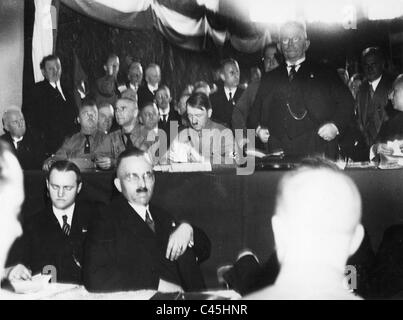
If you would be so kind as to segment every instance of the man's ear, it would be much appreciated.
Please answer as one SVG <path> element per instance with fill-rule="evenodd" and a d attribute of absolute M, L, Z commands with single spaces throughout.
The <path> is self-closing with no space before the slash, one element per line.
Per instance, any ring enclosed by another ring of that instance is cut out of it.
<path fill-rule="evenodd" d="M 77 194 L 79 194 L 81 190 L 82 186 L 82 182 L 80 182 L 77 189 Z"/>
<path fill-rule="evenodd" d="M 209 118 L 211 118 L 212 114 L 212 109 L 211 108 L 207 110 L 208 119 Z"/>
<path fill-rule="evenodd" d="M 41 72 L 44 77 L 45 78 L 46 78 L 45 74 L 45 70 L 43 69 L 41 69 Z"/>
<path fill-rule="evenodd" d="M 115 178 L 114 180 L 114 184 L 118 191 L 121 192 L 122 192 L 121 183 L 119 178 Z"/>
<path fill-rule="evenodd" d="M 48 192 L 50 187 L 49 185 L 49 181 L 50 180 L 46 179 L 46 185 Z"/>
<path fill-rule="evenodd" d="M 80 118 L 81 117 L 77 116 L 76 120 L 78 124 L 81 124 L 80 119 Z"/>
<path fill-rule="evenodd" d="M 350 243 L 349 255 L 351 256 L 352 255 L 357 251 L 360 246 L 365 234 L 364 228 L 361 223 L 355 229 L 353 236 Z"/>
<path fill-rule="evenodd" d="M 305 41 L 305 51 L 307 51 L 310 45 L 310 41 L 311 40 L 307 39 Z"/>
<path fill-rule="evenodd" d="M 225 77 L 223 71 L 220 71 L 219 74 L 221 80 L 224 81 L 225 81 Z"/>

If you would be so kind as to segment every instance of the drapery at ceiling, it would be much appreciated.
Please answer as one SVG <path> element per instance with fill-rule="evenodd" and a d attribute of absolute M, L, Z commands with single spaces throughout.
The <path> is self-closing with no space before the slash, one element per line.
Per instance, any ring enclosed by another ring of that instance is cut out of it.
<path fill-rule="evenodd" d="M 233 47 L 240 52 L 251 53 L 262 49 L 265 44 L 271 40 L 268 30 L 260 28 L 255 24 L 250 22 L 242 13 L 237 1 L 229 0 L 141 0 L 137 1 L 129 0 L 61 0 L 63 4 L 81 13 L 108 24 L 128 29 L 139 28 L 155 28 L 170 42 L 183 48 L 191 50 L 204 50 L 213 44 L 221 47 L 226 40 L 230 41 Z"/>
<path fill-rule="evenodd" d="M 233 48 L 240 52 L 247 53 L 259 52 L 271 39 L 269 31 L 249 21 L 246 10 L 242 10 L 238 1 L 228 0 L 52 0 L 35 0 L 35 18 L 33 41 L 33 62 L 35 83 L 44 79 L 39 67 L 39 63 L 43 57 L 53 52 L 54 29 L 57 29 L 57 10 L 51 4 L 60 1 L 73 10 L 108 24 L 127 29 L 146 29 L 155 28 L 170 42 L 185 49 L 197 51 L 207 50 L 213 46 L 223 46 L 226 41 L 230 42 Z"/>

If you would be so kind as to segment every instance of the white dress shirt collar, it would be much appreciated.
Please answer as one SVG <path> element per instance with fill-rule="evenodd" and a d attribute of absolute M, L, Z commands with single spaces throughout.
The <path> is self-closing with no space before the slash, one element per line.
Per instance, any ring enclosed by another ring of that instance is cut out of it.
<path fill-rule="evenodd" d="M 149 211 L 149 205 L 146 206 L 130 202 L 128 202 L 129 204 L 142 219 L 144 221 L 146 221 L 146 212 L 148 211 L 149 214 L 151 219 L 153 220 L 153 219 Z"/>
<path fill-rule="evenodd" d="M 380 77 L 375 80 L 371 82 L 368 83 L 372 86 L 374 92 L 376 91 L 377 85 L 378 87 L 380 80 L 381 82 L 382 74 Z"/>
<path fill-rule="evenodd" d="M 231 89 L 227 87 L 224 86 L 224 91 L 228 101 L 230 100 L 229 94 L 231 91 L 232 97 L 233 100 L 237 89 L 237 87 Z"/>
<path fill-rule="evenodd" d="M 153 93 L 157 91 L 158 89 L 158 85 L 154 86 L 152 86 L 148 83 L 147 82 L 147 86 L 150 91 L 151 92 Z"/>
<path fill-rule="evenodd" d="M 71 206 L 63 210 L 57 208 L 53 206 L 52 207 L 53 212 L 58 221 L 61 228 L 63 227 L 63 218 L 62 218 L 65 214 L 67 217 L 67 222 L 71 227 L 72 223 L 73 215 L 75 207 L 75 203 L 74 202 Z"/>
<path fill-rule="evenodd" d="M 299 59 L 294 63 L 292 63 L 288 61 L 286 61 L 287 67 L 288 74 L 290 72 L 291 68 L 294 64 L 295 68 L 296 72 L 297 70 L 297 73 L 302 63 L 306 60 L 305 56 Z"/>
<path fill-rule="evenodd" d="M 61 87 L 60 81 L 59 79 L 56 83 L 54 82 L 49 82 L 53 88 L 58 89 L 58 90 L 62 96 L 62 97 L 66 102 L 66 99 L 64 95 Z"/>
<path fill-rule="evenodd" d="M 12 141 L 15 148 L 17 151 L 17 143 L 23 140 L 23 136 L 19 137 L 20 138 L 14 137 L 12 135 L 11 139 L 12 137 Z"/>
<path fill-rule="evenodd" d="M 160 118 L 162 121 L 162 116 L 166 116 L 169 115 L 169 111 L 171 111 L 171 107 L 169 105 L 167 109 L 163 110 L 160 108 L 158 108 L 158 109 L 160 113 Z"/>

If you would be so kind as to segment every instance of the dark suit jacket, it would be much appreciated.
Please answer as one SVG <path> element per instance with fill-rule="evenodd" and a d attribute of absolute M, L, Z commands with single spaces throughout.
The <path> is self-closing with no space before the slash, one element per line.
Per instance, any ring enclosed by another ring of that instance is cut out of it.
<path fill-rule="evenodd" d="M 317 135 L 318 129 L 324 124 L 330 122 L 335 123 L 341 135 L 347 126 L 353 119 L 354 103 L 353 98 L 347 87 L 338 76 L 337 72 L 324 65 L 317 64 L 307 59 L 302 63 L 291 84 L 289 82 L 287 69 L 285 64 L 264 75 L 249 117 L 249 126 L 256 128 L 260 125 L 268 128 L 271 136 L 268 142 L 277 148 L 284 148 L 288 142 L 289 150 L 285 150 L 286 154 L 304 156 L 321 153 L 333 158 L 337 155 L 337 139 L 327 142 Z M 301 120 L 295 120 L 287 106 L 288 101 L 295 116 L 299 118 L 307 111 L 306 117 Z"/>
<path fill-rule="evenodd" d="M 82 284 L 82 271 L 84 244 L 89 226 L 93 217 L 94 208 L 89 204 L 76 202 L 69 236 L 65 236 L 55 215 L 50 204 L 41 211 L 27 219 L 23 225 L 23 237 L 17 241 L 20 242 L 14 246 L 15 250 L 22 250 L 21 255 L 13 264 L 16 262 L 22 263 L 27 267 L 31 269 L 33 274 L 42 273 L 44 266 L 55 266 L 57 273 L 57 282 L 77 283 Z"/>
<path fill-rule="evenodd" d="M 376 264 L 373 277 L 374 288 L 376 289 L 376 298 L 392 298 L 395 296 L 401 299 L 403 292 L 403 225 L 400 224 L 389 227 L 384 233 L 383 238 L 378 250 L 376 257 Z"/>
<path fill-rule="evenodd" d="M 389 119 L 383 123 L 376 138 L 376 142 L 380 142 L 384 143 L 388 141 L 392 141 L 396 139 L 402 139 L 403 137 L 403 112 L 395 110 L 394 111 Z"/>
<path fill-rule="evenodd" d="M 150 211 L 155 224 L 155 234 L 134 210 L 123 196 L 119 195 L 105 208 L 97 225 L 90 234 L 86 248 L 84 266 L 84 278 L 86 288 L 91 291 L 106 291 L 152 289 L 157 289 L 160 277 L 160 267 L 163 262 L 172 270 L 177 270 L 180 280 L 180 284 L 184 290 L 199 290 L 204 288 L 204 281 L 196 257 L 201 261 L 207 259 L 210 253 L 210 242 L 202 231 L 194 227 L 194 248 L 188 248 L 185 252 L 177 261 L 171 262 L 165 258 L 165 254 L 169 236 L 173 230 L 172 224 L 173 220 L 166 212 L 150 205 Z"/>
<path fill-rule="evenodd" d="M 244 90 L 240 88 L 237 89 L 233 98 L 233 104 L 228 100 L 225 94 L 224 87 L 220 86 L 216 92 L 210 96 L 210 99 L 213 110 L 212 115 L 212 120 L 219 123 L 223 124 L 227 127 L 232 129 L 232 116 L 235 105 L 242 94 Z"/>
<path fill-rule="evenodd" d="M 155 98 L 155 94 L 148 89 L 147 83 L 143 83 L 143 84 L 139 86 L 138 91 L 137 89 L 138 105 L 139 109 L 141 109 L 145 104 L 149 102 L 153 102 Z"/>
<path fill-rule="evenodd" d="M 164 122 L 160 119 L 158 123 L 158 128 L 162 130 L 167 134 L 167 138 L 168 146 L 169 148 L 171 136 L 170 127 L 170 122 L 175 122 L 176 120 L 177 124 L 178 131 L 179 133 L 179 125 L 181 124 L 182 120 L 179 114 L 175 111 L 173 107 L 171 106 L 167 121 L 165 122 Z M 175 138 L 176 135 L 175 134 L 172 138 L 172 139 Z"/>
<path fill-rule="evenodd" d="M 15 149 L 11 135 L 7 132 L 3 135 L 0 138 L 1 139 L 9 143 L 12 150 L 18 159 L 23 170 L 41 170 L 43 162 L 45 159 L 45 153 L 43 148 L 43 144 L 39 142 L 37 135 L 29 131 L 27 131 L 18 146 L 18 150 Z"/>
<path fill-rule="evenodd" d="M 40 134 L 45 146 L 45 151 L 48 156 L 56 152 L 66 138 L 70 135 L 75 132 L 78 127 L 75 122 L 78 112 L 73 95 L 68 89 L 62 85 L 62 88 L 66 101 L 62 97 L 58 90 L 52 87 L 50 83 L 45 79 L 35 85 L 31 96 L 23 106 L 23 112 L 27 121 L 28 127 L 33 127 Z"/>
<path fill-rule="evenodd" d="M 387 118 L 387 112 L 386 107 L 388 103 L 388 96 L 389 92 L 392 87 L 394 78 L 386 74 L 383 74 L 374 94 L 372 99 L 370 99 L 370 91 L 369 87 L 370 85 L 367 81 L 363 82 L 357 95 L 357 112 L 359 125 L 366 139 L 366 143 L 370 146 L 374 143 L 378 133 L 382 124 Z"/>

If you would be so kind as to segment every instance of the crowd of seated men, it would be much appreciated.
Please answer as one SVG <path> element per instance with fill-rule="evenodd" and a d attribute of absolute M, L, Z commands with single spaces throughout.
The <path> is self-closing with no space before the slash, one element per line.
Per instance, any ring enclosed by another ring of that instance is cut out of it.
<path fill-rule="evenodd" d="M 203 80 L 187 85 L 175 103 L 169 87 L 163 84 L 160 66 L 152 62 L 145 70 L 143 82 L 143 66 L 137 60 L 129 66 L 126 84 L 120 86 L 117 80 L 120 64 L 117 54 L 110 54 L 104 62 L 105 75 L 95 81 L 89 92 L 81 92 L 80 105 L 75 105 L 76 87 L 72 91 L 62 83 L 62 65 L 56 55 L 45 56 L 40 65 L 44 78 L 25 100 L 21 111 L 16 107 L 7 108 L 2 117 L 5 133 L 1 138 L 10 144 L 10 149 L 18 159 L 23 169 L 43 169 L 47 171 L 46 181 L 50 200 L 47 208 L 38 213 L 38 218 L 25 223 L 20 246 L 25 254 L 4 272 L 7 280 L 28 279 L 46 265 L 57 265 L 60 281 L 83 283 L 92 291 L 140 289 L 144 287 L 162 290 L 197 290 L 205 287 L 198 265 L 209 256 L 210 244 L 203 231 L 190 224 L 175 221 L 160 209 L 149 207 L 154 185 L 153 165 L 177 162 L 184 163 L 193 162 L 236 165 L 239 153 L 251 142 L 268 153 L 281 149 L 287 157 L 299 159 L 314 155 L 335 159 L 341 156 L 359 161 L 391 156 L 395 151 L 388 142 L 402 138 L 403 76 L 395 78 L 386 72 L 384 55 L 378 47 L 365 48 L 361 56 L 363 75 L 355 74 L 350 78 L 346 71 L 338 72 L 328 65 L 312 60 L 307 53 L 310 43 L 304 24 L 289 21 L 281 27 L 279 42 L 265 47 L 261 66 L 252 68 L 253 80 L 246 89 L 240 86 L 240 69 L 237 61 L 231 58 L 224 59 L 219 70 L 219 82 L 214 88 Z M 105 208 L 87 210 L 88 205 L 75 202 L 82 185 L 80 170 L 116 170 L 115 186 L 122 195 Z M 387 265 L 385 252 L 396 247 L 396 231 L 382 248 L 383 256 L 377 263 L 378 269 L 387 270 L 391 274 L 375 281 L 379 287 L 400 276 L 390 271 L 400 256 L 396 252 L 396 260 Z M 144 245 L 133 249 L 130 239 L 139 235 L 147 240 Z M 372 273 L 363 266 L 360 279 Z M 135 278 L 129 270 L 134 269 L 141 276 Z M 112 221 L 110 211 L 120 212 Z M 361 295 L 370 297 L 373 289 L 369 290 Z M 247 129 L 253 129 L 253 136 L 247 135 Z"/>

